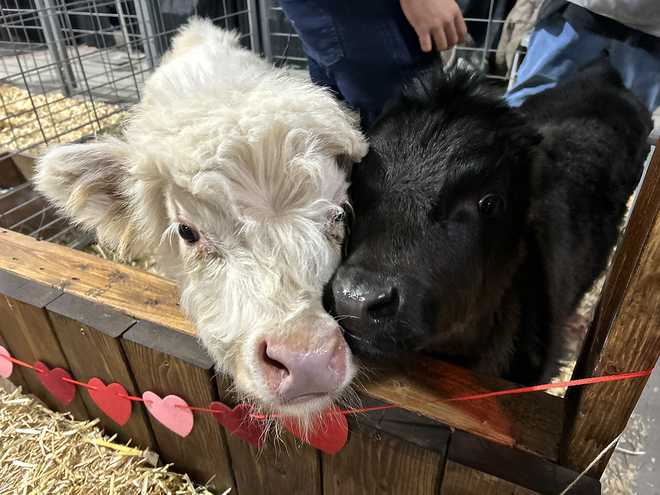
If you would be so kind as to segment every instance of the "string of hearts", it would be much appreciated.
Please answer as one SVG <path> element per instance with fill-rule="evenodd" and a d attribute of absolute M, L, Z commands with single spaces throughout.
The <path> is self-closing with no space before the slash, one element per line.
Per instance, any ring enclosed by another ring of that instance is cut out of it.
<path fill-rule="evenodd" d="M 299 439 L 328 454 L 335 454 L 343 448 L 348 438 L 347 415 L 401 407 L 394 404 L 355 409 L 339 409 L 334 407 L 327 411 L 317 427 L 305 434 L 296 420 L 278 415 L 255 414 L 248 404 L 240 404 L 232 408 L 218 401 L 212 401 L 208 408 L 189 406 L 185 400 L 175 395 L 168 395 L 162 398 L 151 391 L 146 391 L 139 397 L 129 395 L 124 386 L 118 383 L 105 384 L 101 379 L 93 377 L 86 383 L 73 379 L 67 370 L 60 368 L 49 369 L 41 360 L 32 365 L 11 356 L 5 347 L 0 346 L 0 377 L 7 378 L 12 374 L 14 364 L 34 370 L 43 387 L 59 402 L 68 406 L 75 398 L 77 386 L 87 389 L 91 399 L 105 415 L 120 426 L 124 426 L 131 417 L 133 401 L 143 402 L 147 410 L 157 421 L 176 434 L 185 438 L 192 431 L 194 423 L 193 412 L 210 413 L 228 432 L 257 447 L 261 447 L 265 438 L 266 420 L 275 417 L 279 418 L 286 429 Z M 649 376 L 653 369 L 649 370 L 601 376 L 448 398 L 441 400 L 447 402 L 477 400 L 506 395 L 513 395 L 553 389 L 624 380 Z"/>

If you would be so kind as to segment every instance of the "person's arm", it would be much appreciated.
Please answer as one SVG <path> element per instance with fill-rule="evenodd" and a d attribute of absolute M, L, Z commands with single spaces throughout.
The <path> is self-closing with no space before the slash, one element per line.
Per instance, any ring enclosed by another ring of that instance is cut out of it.
<path fill-rule="evenodd" d="M 422 51 L 427 52 L 431 51 L 435 42 L 436 50 L 446 50 L 463 40 L 467 30 L 460 8 L 454 0 L 400 0 L 401 7 L 406 17 L 418 35 Z"/>

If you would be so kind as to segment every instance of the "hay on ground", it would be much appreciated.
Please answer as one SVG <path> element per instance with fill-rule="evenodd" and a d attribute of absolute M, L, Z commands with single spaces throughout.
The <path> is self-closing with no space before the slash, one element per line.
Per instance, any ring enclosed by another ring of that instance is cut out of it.
<path fill-rule="evenodd" d="M 21 393 L 20 388 L 8 393 L 8 381 L 0 386 L 0 482 L 0 495 L 11 494 L 57 494 L 86 495 L 98 493 L 109 494 L 196 494 L 212 494 L 206 488 L 194 486 L 188 476 L 170 472 L 168 466 L 156 466 L 158 456 L 154 453 L 116 443 L 112 437 L 105 436 L 97 426 L 99 420 L 87 421 L 74 421 L 69 415 L 51 411 L 32 398 Z"/>

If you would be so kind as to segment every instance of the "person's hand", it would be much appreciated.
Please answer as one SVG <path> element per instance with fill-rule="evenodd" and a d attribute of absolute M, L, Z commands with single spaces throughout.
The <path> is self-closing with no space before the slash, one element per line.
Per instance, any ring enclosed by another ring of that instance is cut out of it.
<path fill-rule="evenodd" d="M 428 52 L 432 50 L 432 41 L 434 42 L 437 50 L 446 50 L 462 41 L 467 32 L 466 25 L 459 7 L 454 0 L 400 0 L 401 7 L 406 17 L 418 35 L 422 52 Z"/>

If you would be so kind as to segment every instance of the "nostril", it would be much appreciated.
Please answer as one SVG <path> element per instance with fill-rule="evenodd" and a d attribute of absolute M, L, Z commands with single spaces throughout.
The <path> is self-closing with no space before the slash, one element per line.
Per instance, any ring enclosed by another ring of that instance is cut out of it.
<path fill-rule="evenodd" d="M 386 291 L 379 294 L 373 299 L 367 303 L 367 314 L 373 319 L 380 319 L 393 316 L 397 313 L 399 302 L 399 297 L 397 289 L 392 287 Z"/>
<path fill-rule="evenodd" d="M 270 355 L 269 354 L 269 350 L 266 342 L 264 342 L 261 347 L 261 353 L 262 359 L 266 364 L 280 372 L 282 378 L 290 374 L 289 369 L 281 362 Z"/>

